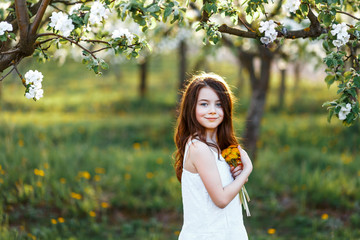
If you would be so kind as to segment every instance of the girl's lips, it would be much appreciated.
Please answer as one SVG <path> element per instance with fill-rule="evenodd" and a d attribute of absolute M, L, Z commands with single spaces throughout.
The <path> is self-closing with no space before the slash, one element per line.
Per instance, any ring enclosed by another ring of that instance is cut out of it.
<path fill-rule="evenodd" d="M 217 120 L 217 118 L 205 118 L 208 120 L 213 121 Z"/>

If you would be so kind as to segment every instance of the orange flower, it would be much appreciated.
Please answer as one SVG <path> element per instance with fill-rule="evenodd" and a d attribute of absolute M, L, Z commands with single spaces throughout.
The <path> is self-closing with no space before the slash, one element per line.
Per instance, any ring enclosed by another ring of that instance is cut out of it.
<path fill-rule="evenodd" d="M 222 151 L 222 155 L 227 163 L 230 165 L 235 167 L 239 165 L 242 167 L 241 156 L 238 148 L 237 145 L 230 145 L 230 146 Z"/>

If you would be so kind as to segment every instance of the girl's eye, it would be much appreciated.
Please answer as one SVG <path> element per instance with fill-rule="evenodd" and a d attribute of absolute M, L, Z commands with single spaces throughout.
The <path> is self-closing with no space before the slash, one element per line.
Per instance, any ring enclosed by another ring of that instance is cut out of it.
<path fill-rule="evenodd" d="M 200 103 L 201 106 L 207 106 L 207 103 Z"/>
<path fill-rule="evenodd" d="M 216 106 L 218 107 L 222 107 L 221 103 L 217 103 Z"/>

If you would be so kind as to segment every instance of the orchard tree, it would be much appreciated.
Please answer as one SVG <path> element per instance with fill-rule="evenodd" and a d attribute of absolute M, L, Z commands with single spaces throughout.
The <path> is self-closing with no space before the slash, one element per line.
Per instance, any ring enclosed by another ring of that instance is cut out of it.
<path fill-rule="evenodd" d="M 360 70 L 358 50 L 360 35 L 360 2 L 356 0 L 219 0 L 178 0 L 66 0 L 11 0 L 0 13 L 0 72 L 2 81 L 11 71 L 16 71 L 25 87 L 25 96 L 30 99 L 38 100 L 44 95 L 41 86 L 43 75 L 37 71 L 29 70 L 24 76 L 18 71 L 17 66 L 25 57 L 32 56 L 47 59 L 49 50 L 54 47 L 61 48 L 68 44 L 82 49 L 82 61 L 97 74 L 100 70 L 108 68 L 108 64 L 97 55 L 103 51 L 111 51 L 115 54 L 124 55 L 130 58 L 137 57 L 142 49 L 148 46 L 145 38 L 133 33 L 127 29 L 122 28 L 109 32 L 102 28 L 110 14 L 116 13 L 118 18 L 124 21 L 128 18 L 139 24 L 143 32 L 152 31 L 154 25 L 160 22 L 164 22 L 171 25 L 178 24 L 184 24 L 184 16 L 187 10 L 197 8 L 200 13 L 200 18 L 194 26 L 194 31 L 201 31 L 205 33 L 204 44 L 216 44 L 221 40 L 223 33 L 241 38 L 253 39 L 261 45 L 259 53 L 263 57 L 269 57 L 270 53 L 281 47 L 285 41 L 301 38 L 309 41 L 320 40 L 326 55 L 323 59 L 326 69 L 326 75 L 325 81 L 329 86 L 336 83 L 338 87 L 338 98 L 327 102 L 323 105 L 329 110 L 329 120 L 335 115 L 346 125 L 350 125 L 356 121 L 359 115 L 358 89 L 360 88 Z M 304 27 L 300 29 L 290 29 L 284 24 L 285 20 L 290 18 L 298 22 Z M 220 18 L 224 19 L 223 23 L 219 23 L 214 20 Z M 271 7 L 278 10 L 270 11 Z"/>

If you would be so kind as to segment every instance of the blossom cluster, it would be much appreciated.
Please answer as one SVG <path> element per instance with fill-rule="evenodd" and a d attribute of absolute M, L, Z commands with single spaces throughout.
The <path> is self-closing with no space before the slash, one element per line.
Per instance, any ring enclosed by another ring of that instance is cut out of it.
<path fill-rule="evenodd" d="M 92 25 L 93 24 L 99 23 L 104 19 L 102 18 L 106 19 L 109 17 L 107 16 L 110 12 L 109 9 L 105 8 L 104 4 L 103 4 L 98 1 L 95 2 L 94 2 L 90 10 L 90 14 L 89 21 Z"/>
<path fill-rule="evenodd" d="M 53 12 L 51 18 L 50 16 L 51 21 L 49 25 L 51 27 L 59 31 L 67 38 L 74 29 L 74 26 L 71 19 L 65 14 L 61 12 Z"/>
<path fill-rule="evenodd" d="M 345 120 L 348 114 L 351 112 L 352 106 L 350 103 L 347 103 L 345 107 L 343 106 L 342 106 L 338 115 L 339 115 L 339 120 Z"/>
<path fill-rule="evenodd" d="M 260 41 L 264 44 L 266 45 L 272 42 L 276 39 L 278 33 L 277 32 L 275 29 L 277 25 L 273 20 L 269 20 L 271 21 L 262 21 L 261 20 L 259 29 L 260 33 L 264 33 L 264 37 L 261 37 Z"/>
<path fill-rule="evenodd" d="M 332 42 L 336 47 L 340 47 L 348 42 L 350 38 L 350 34 L 347 32 L 349 28 L 345 23 L 342 23 L 338 24 L 333 24 L 332 27 L 331 33 L 334 37 L 336 34 L 337 39 Z"/>
<path fill-rule="evenodd" d="M 285 9 L 290 12 L 294 13 L 298 10 L 301 3 L 301 0 L 287 0 L 287 1 L 284 6 Z"/>
<path fill-rule="evenodd" d="M 36 70 L 35 71 L 31 70 L 29 70 L 25 75 L 25 83 L 27 87 L 26 93 L 25 94 L 26 98 L 31 99 L 38 100 L 43 97 L 43 93 L 42 84 L 43 77 L 42 73 Z"/>
<path fill-rule="evenodd" d="M 5 32 L 8 32 L 13 30 L 13 29 L 12 25 L 5 21 L 1 21 L 3 22 L 0 22 L 0 36 L 5 34 Z"/>
<path fill-rule="evenodd" d="M 120 28 L 115 30 L 112 32 L 112 37 L 113 39 L 125 37 L 126 38 L 128 43 L 131 43 L 134 37 L 135 36 L 131 33 L 130 33 L 128 29 L 124 28 Z"/>

